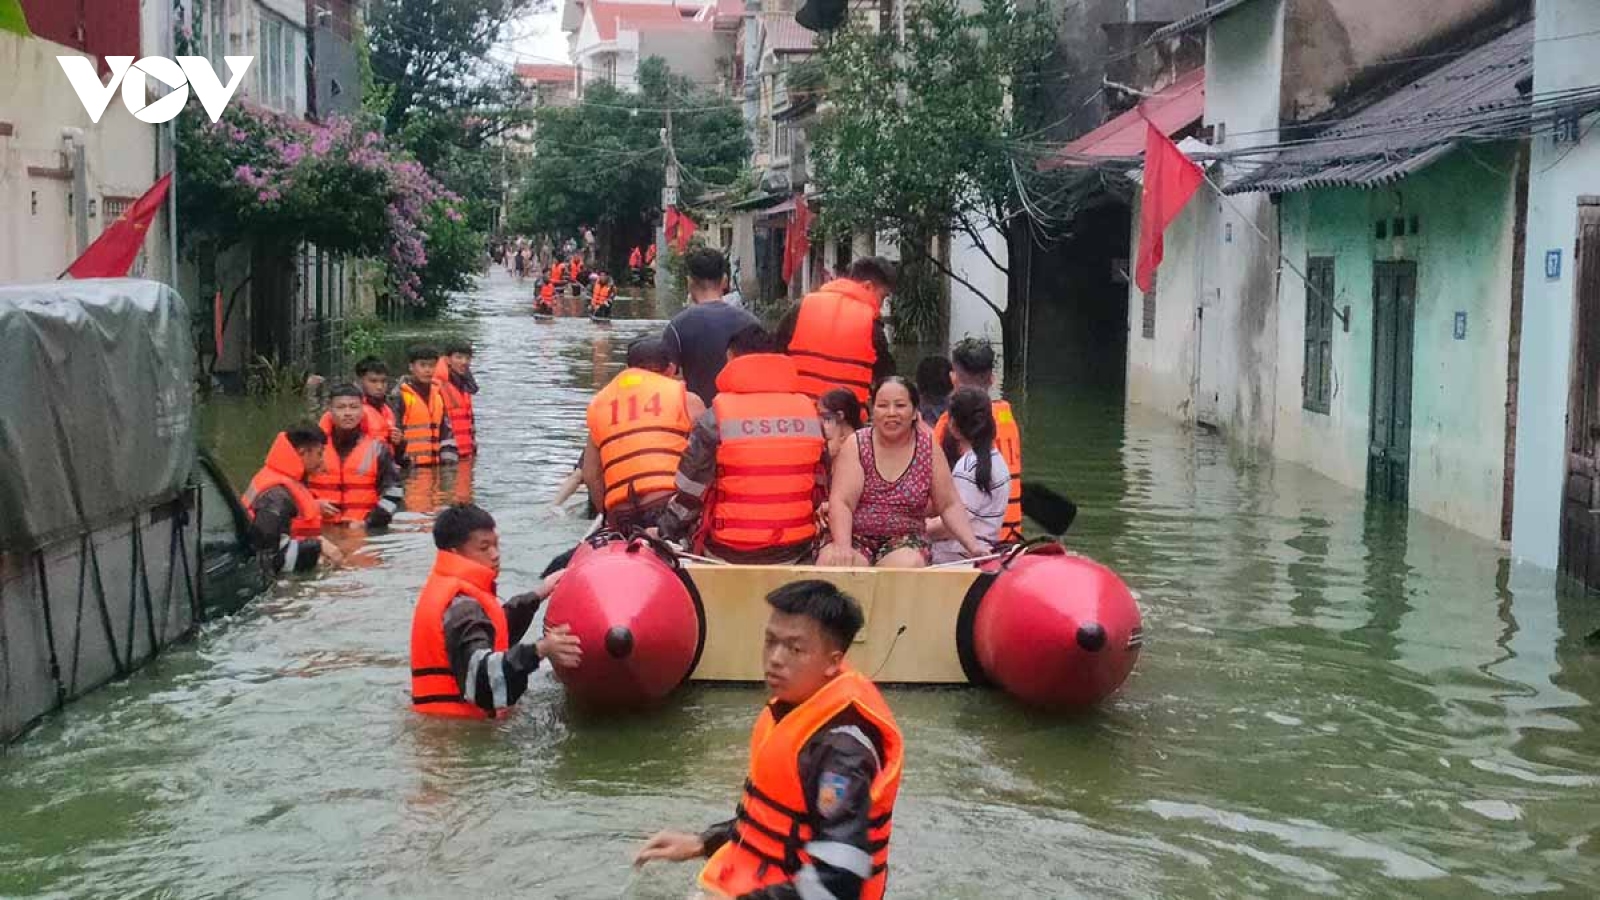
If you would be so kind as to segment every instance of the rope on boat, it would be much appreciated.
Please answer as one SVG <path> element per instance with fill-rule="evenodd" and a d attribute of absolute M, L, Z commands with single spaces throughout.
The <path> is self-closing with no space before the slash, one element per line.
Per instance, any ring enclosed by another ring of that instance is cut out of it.
<path fill-rule="evenodd" d="M 927 569 L 948 569 L 972 566 L 1004 557 L 1011 551 L 1000 552 L 928 566 Z"/>

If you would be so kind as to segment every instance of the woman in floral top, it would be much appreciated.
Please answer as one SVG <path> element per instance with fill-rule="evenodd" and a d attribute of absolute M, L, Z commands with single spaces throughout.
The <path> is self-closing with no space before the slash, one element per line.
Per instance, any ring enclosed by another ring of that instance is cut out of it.
<path fill-rule="evenodd" d="M 925 529 L 925 511 L 936 508 L 947 532 L 972 556 L 983 552 L 971 529 L 967 511 L 954 486 L 948 462 L 934 448 L 928 430 L 918 427 L 918 397 L 915 387 L 900 377 L 889 377 L 878 383 L 871 394 L 872 424 L 848 438 L 834 462 L 829 521 L 831 539 L 819 555 L 818 564 L 838 566 L 921 567 L 929 564 L 931 547 Z"/>

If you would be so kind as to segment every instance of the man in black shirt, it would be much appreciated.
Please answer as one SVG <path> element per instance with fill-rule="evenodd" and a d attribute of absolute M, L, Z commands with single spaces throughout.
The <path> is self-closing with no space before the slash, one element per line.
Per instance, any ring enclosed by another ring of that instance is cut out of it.
<path fill-rule="evenodd" d="M 676 315 L 667 326 L 662 337 L 670 359 L 683 374 L 687 387 L 709 406 L 717 393 L 715 382 L 726 362 L 726 348 L 732 335 L 759 322 L 749 311 L 722 302 L 727 276 L 727 262 L 721 252 L 710 248 L 699 248 L 690 253 L 686 260 L 689 282 L 690 306 Z"/>

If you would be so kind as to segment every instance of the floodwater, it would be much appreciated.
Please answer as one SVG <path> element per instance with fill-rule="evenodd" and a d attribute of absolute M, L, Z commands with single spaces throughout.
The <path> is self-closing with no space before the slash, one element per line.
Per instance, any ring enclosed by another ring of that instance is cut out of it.
<path fill-rule="evenodd" d="M 1074 495 L 1083 510 L 1069 544 L 1119 569 L 1142 598 L 1149 638 L 1135 676 L 1102 710 L 1075 718 L 1045 718 L 981 690 L 889 690 L 910 745 L 892 858 L 892 896 L 918 898 L 1374 895 L 1451 897 L 1524 893 L 1590 894 L 1600 872 L 1600 648 L 1583 637 L 1600 626 L 1594 603 L 1535 572 L 1515 574 L 1497 548 L 1400 509 L 1366 507 L 1360 495 L 1296 467 L 1241 462 L 1219 441 L 1099 397 L 1052 389 L 1022 400 L 1029 475 Z M 568 714 L 557 685 L 541 674 L 513 717 L 492 725 L 423 719 L 407 708 L 407 641 L 411 606 L 432 557 L 427 509 L 469 493 L 498 516 L 507 557 L 503 593 L 526 590 L 546 561 L 585 530 L 577 515 L 551 515 L 546 500 L 579 454 L 584 400 L 617 369 L 627 342 L 660 322 L 533 321 L 523 291 L 499 275 L 431 335 L 454 328 L 477 340 L 483 453 L 474 470 L 411 486 L 412 510 L 366 542 L 359 565 L 283 583 L 230 621 L 216 623 L 151 669 L 79 703 L 0 755 L 0 894 L 196 897 L 448 896 L 494 892 L 558 898 L 683 898 L 692 892 L 692 865 L 629 872 L 630 851 L 658 826 L 699 828 L 732 813 L 758 690 L 691 687 L 652 715 L 613 720 Z M 207 410 L 208 438 L 238 480 L 256 465 L 269 434 L 296 411 L 231 400 Z"/>

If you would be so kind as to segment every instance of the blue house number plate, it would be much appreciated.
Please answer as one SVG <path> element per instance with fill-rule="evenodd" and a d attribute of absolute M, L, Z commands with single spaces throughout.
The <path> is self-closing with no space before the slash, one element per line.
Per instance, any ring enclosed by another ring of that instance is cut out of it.
<path fill-rule="evenodd" d="M 1545 259 L 1545 273 L 1547 280 L 1556 280 L 1561 277 L 1562 257 L 1562 253 L 1561 249 L 1551 249 L 1546 252 Z"/>
<path fill-rule="evenodd" d="M 1466 311 L 1456 311 L 1454 315 L 1454 324 L 1453 335 L 1455 340 L 1465 340 L 1467 329 L 1467 319 L 1468 315 Z"/>

